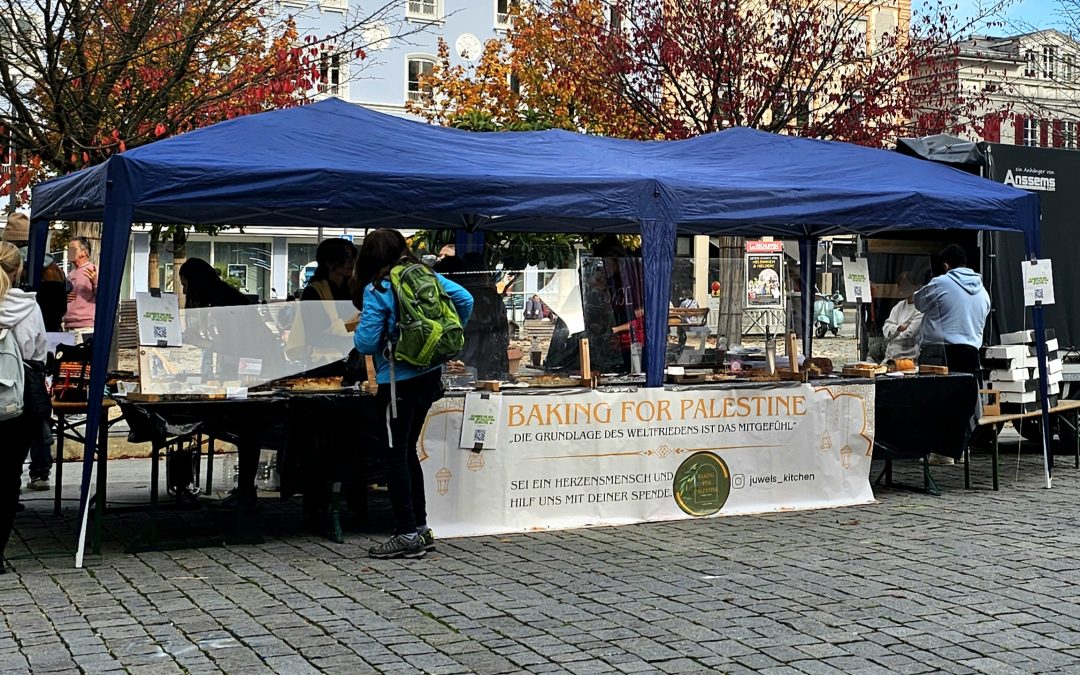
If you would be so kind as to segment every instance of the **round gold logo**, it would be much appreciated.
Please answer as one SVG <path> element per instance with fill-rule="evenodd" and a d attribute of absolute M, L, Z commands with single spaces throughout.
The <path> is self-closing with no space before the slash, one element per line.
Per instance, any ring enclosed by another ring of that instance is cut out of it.
<path fill-rule="evenodd" d="M 674 474 L 673 493 L 678 506 L 687 514 L 700 517 L 713 515 L 721 509 L 729 496 L 731 487 L 730 474 L 725 462 L 718 456 L 710 452 L 704 451 L 693 454 L 682 463 Z"/>

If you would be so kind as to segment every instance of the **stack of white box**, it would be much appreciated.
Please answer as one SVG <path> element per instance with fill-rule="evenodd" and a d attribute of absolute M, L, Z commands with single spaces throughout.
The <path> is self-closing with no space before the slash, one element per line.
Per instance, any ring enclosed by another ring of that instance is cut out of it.
<path fill-rule="evenodd" d="M 989 388 L 1000 391 L 1003 412 L 1031 412 L 1039 408 L 1039 378 L 1037 348 L 1034 342 L 1034 331 L 1028 330 L 1001 335 L 1001 345 L 990 347 L 985 350 L 985 366 L 991 367 Z M 1052 329 L 1047 329 L 1046 336 L 1048 393 L 1051 405 L 1055 405 L 1063 383 L 1062 362 L 1058 352 L 1058 342 Z"/>

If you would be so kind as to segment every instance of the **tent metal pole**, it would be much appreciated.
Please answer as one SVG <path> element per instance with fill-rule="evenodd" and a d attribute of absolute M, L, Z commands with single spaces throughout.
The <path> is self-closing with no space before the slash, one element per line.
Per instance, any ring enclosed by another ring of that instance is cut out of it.
<path fill-rule="evenodd" d="M 81 524 L 76 557 L 76 567 L 82 566 L 85 549 L 85 535 L 88 516 L 89 492 L 97 452 L 107 452 L 107 448 L 96 448 L 99 426 L 108 422 L 102 418 L 102 405 L 113 335 L 115 328 L 119 298 L 132 222 L 133 210 L 125 173 L 120 165 L 119 157 L 110 158 L 101 243 L 101 264 L 99 268 L 97 301 L 95 311 L 94 337 L 85 432 L 82 479 L 80 493 L 80 510 Z M 96 498 L 104 499 L 105 495 L 100 493 Z"/>
<path fill-rule="evenodd" d="M 645 358 L 646 387 L 663 387 L 667 355 L 668 326 L 671 282 L 677 235 L 675 222 L 658 220 L 643 220 L 641 225 L 645 303 L 645 325 L 646 329 Z"/>
<path fill-rule="evenodd" d="M 31 287 L 38 288 L 43 271 L 43 264 L 48 242 L 50 221 L 42 219 L 31 220 L 28 259 L 30 264 L 29 277 Z"/>
<path fill-rule="evenodd" d="M 800 269 L 801 297 L 803 321 L 803 352 L 806 358 L 810 358 L 812 354 L 814 323 L 813 308 L 814 290 L 816 274 L 816 257 L 818 245 L 818 238 L 808 236 L 799 238 L 800 258 Z"/>

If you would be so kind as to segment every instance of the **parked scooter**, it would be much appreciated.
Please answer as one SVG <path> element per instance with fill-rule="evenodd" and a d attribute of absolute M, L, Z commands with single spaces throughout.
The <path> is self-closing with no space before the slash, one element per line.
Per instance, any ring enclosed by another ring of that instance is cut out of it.
<path fill-rule="evenodd" d="M 840 328 L 844 322 L 844 314 L 842 308 L 844 298 L 837 290 L 830 295 L 816 293 L 816 299 L 813 306 L 815 321 L 815 337 L 823 338 L 830 330 L 833 336 L 837 336 Z"/>

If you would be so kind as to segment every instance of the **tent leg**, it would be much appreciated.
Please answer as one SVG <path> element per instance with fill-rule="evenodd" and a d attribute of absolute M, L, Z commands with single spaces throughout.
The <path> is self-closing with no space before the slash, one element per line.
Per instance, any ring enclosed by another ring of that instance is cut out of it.
<path fill-rule="evenodd" d="M 1044 307 L 1039 303 L 1033 307 L 1033 319 L 1038 363 L 1041 416 L 1041 426 L 1043 450 L 1045 485 L 1047 489 L 1051 488 L 1051 465 L 1049 453 L 1051 431 L 1049 421 L 1049 395 L 1045 333 Z"/>
<path fill-rule="evenodd" d="M 83 467 L 80 494 L 80 514 L 83 525 L 80 531 L 76 555 L 76 567 L 81 567 L 85 550 L 85 526 L 88 514 L 90 484 L 94 469 L 96 443 L 100 426 L 108 423 L 102 419 L 106 377 L 118 309 L 118 303 L 132 221 L 133 209 L 129 202 L 127 178 L 120 170 L 113 171 L 110 164 L 108 189 L 106 197 L 102 232 L 97 301 L 95 311 L 94 337 L 85 432 Z M 106 498 L 103 492 L 97 499 Z"/>
<path fill-rule="evenodd" d="M 803 352 L 806 358 L 811 358 L 812 352 L 814 322 L 813 309 L 814 287 L 814 281 L 816 277 L 816 256 L 818 244 L 818 237 L 804 237 L 799 239 L 800 255 L 800 271 L 801 297 L 803 320 Z"/>
<path fill-rule="evenodd" d="M 641 225 L 645 298 L 645 321 L 646 331 L 645 354 L 646 387 L 659 387 L 663 385 L 666 362 L 671 279 L 676 240 L 676 228 L 673 222 L 655 221 L 642 221 Z"/>

